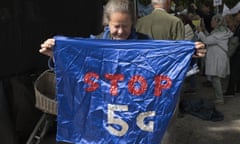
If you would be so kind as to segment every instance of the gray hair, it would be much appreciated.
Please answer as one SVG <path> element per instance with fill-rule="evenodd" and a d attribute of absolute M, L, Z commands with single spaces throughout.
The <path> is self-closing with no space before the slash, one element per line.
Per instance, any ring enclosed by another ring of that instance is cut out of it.
<path fill-rule="evenodd" d="M 136 16 L 134 8 L 134 5 L 132 1 L 128 0 L 109 0 L 107 4 L 106 4 L 104 8 L 103 19 L 103 25 L 108 25 L 110 17 L 112 13 L 119 12 L 129 14 L 130 18 L 131 17 L 133 25 L 134 24 L 136 23 Z"/>
<path fill-rule="evenodd" d="M 216 26 L 211 33 L 221 31 L 228 31 L 229 29 L 227 26 L 227 24 L 224 17 L 220 14 L 217 14 L 213 16 L 212 19 L 213 20 L 218 24 Z"/>
<path fill-rule="evenodd" d="M 212 20 L 216 21 L 217 25 L 217 27 L 223 26 L 227 26 L 227 24 L 225 19 L 221 14 L 217 14 L 213 16 L 212 19 Z"/>

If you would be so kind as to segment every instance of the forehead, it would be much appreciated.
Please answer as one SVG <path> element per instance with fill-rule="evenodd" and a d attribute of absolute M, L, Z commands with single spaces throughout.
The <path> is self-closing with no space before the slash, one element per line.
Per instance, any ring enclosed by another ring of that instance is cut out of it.
<path fill-rule="evenodd" d="M 115 21 L 115 22 L 130 23 L 131 21 L 131 17 L 128 13 L 118 12 L 114 12 L 113 14 L 112 12 L 109 18 L 110 23 L 111 22 Z"/>

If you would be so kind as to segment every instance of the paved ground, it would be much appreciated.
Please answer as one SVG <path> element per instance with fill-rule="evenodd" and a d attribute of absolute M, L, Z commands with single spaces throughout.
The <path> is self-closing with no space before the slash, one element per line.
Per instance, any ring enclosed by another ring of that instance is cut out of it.
<path fill-rule="evenodd" d="M 224 116 L 224 120 L 215 122 L 211 121 L 203 120 L 195 116 L 188 114 L 184 114 L 183 117 L 178 117 L 173 126 L 174 128 L 174 133 L 173 137 L 175 138 L 176 142 L 168 144 L 240 144 L 240 94 L 238 93 L 232 98 L 225 99 L 225 105 L 216 105 L 216 109 L 221 112 Z M 199 75 L 197 78 L 197 93 L 193 95 L 191 94 L 185 94 L 181 96 L 184 98 L 202 98 L 210 101 L 214 99 L 213 87 L 203 87 L 201 83 L 205 80 L 205 77 Z M 55 143 L 55 135 L 51 133 L 47 135 L 41 144 L 51 144 Z M 226 85 L 226 81 L 223 81 L 223 87 L 227 86 Z M 186 83 L 183 88 L 187 88 L 187 83 Z"/>
<path fill-rule="evenodd" d="M 232 98 L 225 98 L 225 105 L 215 105 L 217 110 L 221 112 L 224 116 L 224 120 L 215 122 L 203 120 L 197 117 L 193 116 L 189 114 L 186 114 L 182 117 L 178 117 L 174 126 L 176 132 L 174 136 L 176 137 L 177 144 L 240 144 L 240 94 L 238 93 Z M 197 84 L 198 88 L 197 90 L 197 94 L 193 95 L 187 94 L 182 95 L 182 97 L 189 98 L 202 98 L 210 101 L 214 100 L 214 93 L 212 87 L 203 87 L 201 83 L 205 81 L 205 77 L 201 76 L 197 76 L 198 83 Z M 223 87 L 225 88 L 227 84 L 225 79 L 223 82 Z M 185 88 L 188 86 L 186 82 Z"/>

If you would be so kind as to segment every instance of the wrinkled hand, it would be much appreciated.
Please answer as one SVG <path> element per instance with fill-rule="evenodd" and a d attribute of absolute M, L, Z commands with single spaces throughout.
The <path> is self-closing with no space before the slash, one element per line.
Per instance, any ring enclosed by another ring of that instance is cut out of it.
<path fill-rule="evenodd" d="M 43 54 L 47 56 L 53 57 L 53 47 L 55 44 L 55 39 L 51 38 L 49 40 L 48 38 L 45 42 L 44 40 L 44 44 L 43 42 L 40 47 L 41 47 L 39 51 L 42 55 Z"/>
<path fill-rule="evenodd" d="M 196 52 L 193 57 L 199 58 L 197 57 L 201 58 L 199 57 L 204 57 L 205 56 L 207 51 L 206 48 L 205 44 L 201 42 L 197 41 L 199 42 L 195 42 L 195 46 Z"/>

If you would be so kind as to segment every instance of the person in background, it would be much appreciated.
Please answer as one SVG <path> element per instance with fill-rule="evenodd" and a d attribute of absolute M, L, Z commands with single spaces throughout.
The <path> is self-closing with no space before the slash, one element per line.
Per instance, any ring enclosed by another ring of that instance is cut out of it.
<path fill-rule="evenodd" d="M 187 7 L 187 13 L 189 17 L 193 22 L 195 25 L 195 26 L 199 25 L 199 24 L 201 17 L 197 14 L 194 6 L 196 5 L 194 4 L 195 5 L 189 4 Z"/>
<path fill-rule="evenodd" d="M 154 39 L 163 40 L 184 40 L 184 34 L 185 34 L 184 30 L 184 25 L 182 21 L 180 19 L 175 16 L 168 13 L 170 9 L 171 5 L 171 0 L 152 0 L 151 2 L 153 7 L 153 11 L 149 14 L 145 16 L 138 19 L 136 25 L 136 29 L 137 31 L 148 35 Z"/>
<path fill-rule="evenodd" d="M 142 39 L 149 39 L 149 35 L 143 34 L 140 32 L 142 31 L 136 32 L 135 28 L 135 24 L 136 22 L 134 9 L 131 3 L 127 0 L 109 0 L 104 9 L 103 24 L 105 27 L 104 31 L 98 35 L 92 37 L 99 39 L 125 40 Z M 39 51 L 40 53 L 48 56 L 53 57 L 53 46 L 55 45 L 55 41 L 52 37 L 43 42 Z M 173 32 L 168 34 L 170 35 L 164 38 L 169 39 L 183 39 L 184 37 L 184 26 L 180 19 L 173 17 L 174 21 L 176 20 L 177 25 L 174 29 L 180 32 L 178 33 Z M 204 43 L 200 42 L 195 42 L 196 54 L 197 57 L 204 57 L 206 52 L 206 48 Z M 164 36 L 165 34 L 168 31 L 162 32 Z M 159 36 L 161 36 L 161 32 L 160 31 Z M 152 35 L 150 35 L 150 39 Z M 168 15 L 167 12 L 166 15 Z M 177 29 L 180 28 L 182 29 Z M 152 37 L 155 38 L 157 37 Z"/>
<path fill-rule="evenodd" d="M 196 28 L 194 24 L 193 24 L 191 19 L 190 18 L 187 14 L 180 14 L 182 13 L 176 15 L 176 16 L 181 19 L 184 25 L 184 30 L 185 28 L 184 32 L 185 30 L 184 36 L 184 40 L 196 41 L 197 40 L 195 34 Z"/>
<path fill-rule="evenodd" d="M 205 1 L 200 4 L 200 7 L 197 7 L 193 2 L 191 5 L 192 8 L 195 9 L 196 13 L 197 14 L 202 18 L 206 29 L 209 34 L 213 29 L 211 26 L 211 20 L 212 18 L 215 14 L 212 8 L 211 2 L 206 0 L 207 1 Z"/>
<path fill-rule="evenodd" d="M 211 25 L 213 29 L 209 36 L 207 35 L 203 32 L 204 28 L 198 27 L 198 38 L 208 45 L 207 49 L 206 62 L 205 66 L 206 66 L 205 70 L 205 74 L 211 77 L 212 83 L 215 93 L 216 101 L 215 99 L 214 103 L 219 104 L 224 104 L 223 92 L 222 88 L 221 79 L 226 77 L 230 72 L 229 60 L 227 50 L 228 52 L 228 43 L 229 39 L 233 34 L 230 29 L 226 26 L 226 24 L 225 20 L 223 16 L 219 14 L 217 14 L 213 16 L 211 21 Z"/>

